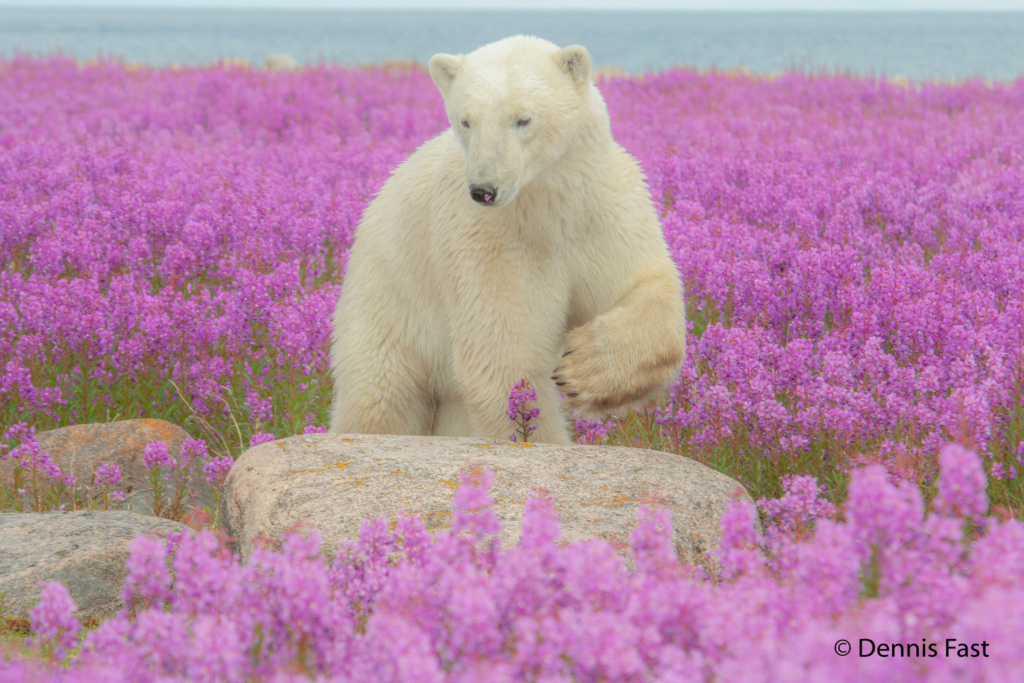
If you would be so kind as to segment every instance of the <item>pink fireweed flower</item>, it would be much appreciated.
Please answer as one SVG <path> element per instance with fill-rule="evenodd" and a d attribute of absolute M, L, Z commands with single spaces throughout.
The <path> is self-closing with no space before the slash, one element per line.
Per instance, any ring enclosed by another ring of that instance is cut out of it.
<path fill-rule="evenodd" d="M 43 476 L 60 482 L 69 487 L 74 487 L 74 477 L 70 474 L 64 475 L 56 461 L 36 442 L 34 428 L 22 422 L 14 425 L 6 431 L 5 438 L 16 440 L 20 442 L 17 446 L 0 455 L 0 460 L 16 460 L 19 466 L 24 469 L 33 471 Z"/>
<path fill-rule="evenodd" d="M 722 535 L 715 555 L 721 564 L 721 577 L 726 580 L 735 580 L 743 576 L 758 578 L 765 563 L 760 549 L 761 539 L 754 530 L 754 521 L 757 509 L 747 501 L 736 501 L 728 504 L 721 520 Z"/>
<path fill-rule="evenodd" d="M 375 519 L 363 519 L 360 526 L 359 541 L 341 541 L 331 571 L 331 580 L 335 588 L 350 600 L 349 615 L 354 616 L 371 611 L 378 594 L 391 572 L 391 564 L 387 558 L 400 542 L 389 533 L 387 519 L 380 517 Z M 426 548 L 433 544 L 427 540 Z"/>
<path fill-rule="evenodd" d="M 672 523 L 670 509 L 664 508 L 653 510 L 646 505 L 639 505 L 637 512 L 637 525 L 630 537 L 630 545 L 636 564 L 636 571 L 646 574 L 655 574 L 674 571 L 678 564 L 672 536 Z"/>
<path fill-rule="evenodd" d="M 401 511 L 394 528 L 394 536 L 396 545 L 401 551 L 409 562 L 422 565 L 432 546 L 432 539 L 418 515 L 409 515 Z"/>
<path fill-rule="evenodd" d="M 514 442 L 519 441 L 523 443 L 528 442 L 530 433 L 537 429 L 537 425 L 530 422 L 537 419 L 540 412 L 539 408 L 527 408 L 527 404 L 537 400 L 536 393 L 526 380 L 522 379 L 512 387 L 509 398 L 507 414 L 516 426 L 516 433 L 510 436 L 510 440 Z"/>
<path fill-rule="evenodd" d="M 169 554 L 174 555 L 171 562 L 174 573 L 173 597 L 175 609 L 193 614 L 216 614 L 234 604 L 243 588 L 240 584 L 240 568 L 231 559 L 231 554 L 222 548 L 215 534 L 208 530 L 204 530 L 194 535 L 184 530 L 176 534 L 169 534 L 166 545 Z"/>
<path fill-rule="evenodd" d="M 181 465 L 185 466 L 193 460 L 205 461 L 208 457 L 207 445 L 203 439 L 195 439 L 191 437 L 187 437 L 184 441 L 179 451 L 180 461 Z"/>
<path fill-rule="evenodd" d="M 143 458 L 146 469 L 149 470 L 159 467 L 173 468 L 175 465 L 175 461 L 169 454 L 168 446 L 166 442 L 153 442 L 145 445 Z"/>
<path fill-rule="evenodd" d="M 130 606 L 137 599 L 153 605 L 162 605 L 170 599 L 171 594 L 170 587 L 171 581 L 166 562 L 166 542 L 140 534 L 129 545 L 129 558 L 126 564 L 128 570 L 121 599 Z"/>
<path fill-rule="evenodd" d="M 1015 465 L 1011 464 L 1007 468 L 1002 462 L 996 461 L 991 464 L 990 469 L 989 476 L 994 479 L 1000 481 L 1010 479 L 1015 479 L 1017 475 L 1017 469 Z"/>
<path fill-rule="evenodd" d="M 574 421 L 576 431 L 582 434 L 576 442 L 580 444 L 593 444 L 599 440 L 604 438 L 608 435 L 609 431 L 613 431 L 618 427 L 614 419 L 603 422 L 599 420 L 586 418 L 581 418 Z"/>
<path fill-rule="evenodd" d="M 940 453 L 940 474 L 938 484 L 938 493 L 933 501 L 933 510 L 944 515 L 961 517 L 980 524 L 988 507 L 988 501 L 985 491 L 986 484 L 984 471 L 977 455 L 957 444 L 951 444 L 944 447 Z"/>
<path fill-rule="evenodd" d="M 452 501 L 453 511 L 451 530 L 457 534 L 465 530 L 472 536 L 479 539 L 495 535 L 501 526 L 492 507 L 493 502 L 489 495 L 489 490 L 494 478 L 493 472 L 489 470 L 473 470 L 460 473 L 461 484 Z"/>
<path fill-rule="evenodd" d="M 823 485 L 818 485 L 815 478 L 807 475 L 791 475 L 783 477 L 782 487 L 785 492 L 781 499 L 761 499 L 757 501 L 758 510 L 768 519 L 769 529 L 774 531 L 791 534 L 811 529 L 817 520 L 831 518 L 835 513 L 835 507 L 831 502 L 820 497 L 828 489 Z"/>
<path fill-rule="evenodd" d="M 208 462 L 203 465 L 203 470 L 206 474 L 206 481 L 214 484 L 219 489 L 222 485 L 235 461 L 229 456 L 218 456 L 213 458 Z"/>
<path fill-rule="evenodd" d="M 3 438 L 17 441 L 22 446 L 38 446 L 35 439 L 35 428 L 24 422 L 18 422 L 7 429 Z M 6 460 L 14 457 L 20 454 L 19 448 L 0 454 L 0 460 Z M 4 443 L 3 450 L 7 450 L 8 446 Z"/>
<path fill-rule="evenodd" d="M 52 647 L 53 656 L 58 660 L 63 660 L 67 650 L 77 646 L 77 633 L 82 626 L 73 614 L 77 608 L 67 589 L 62 583 L 55 581 L 38 583 L 42 588 L 40 598 L 30 613 L 31 628 L 36 637 L 36 643 Z"/>
<path fill-rule="evenodd" d="M 521 532 L 519 547 L 528 552 L 540 552 L 546 554 L 550 553 L 556 546 L 556 542 L 561 536 L 561 528 L 554 507 L 554 499 L 547 490 L 539 489 L 533 489 L 530 494 L 525 504 L 521 525 Z"/>
<path fill-rule="evenodd" d="M 115 464 L 103 463 L 97 469 L 94 478 L 94 485 L 105 485 L 110 486 L 119 484 L 121 480 L 121 474 L 119 466 Z"/>
<path fill-rule="evenodd" d="M 18 441 L 24 443 L 35 442 L 35 428 L 24 422 L 17 422 L 8 428 L 4 434 L 4 438 Z"/>
<path fill-rule="evenodd" d="M 251 390 L 246 393 L 246 399 L 243 405 L 251 412 L 253 423 L 261 423 L 271 420 L 273 416 L 272 405 L 271 399 L 261 399 L 257 392 Z"/>
<path fill-rule="evenodd" d="M 275 440 L 275 436 L 271 433 L 257 432 L 250 438 L 249 446 L 254 447 L 266 443 L 268 443 Z"/>

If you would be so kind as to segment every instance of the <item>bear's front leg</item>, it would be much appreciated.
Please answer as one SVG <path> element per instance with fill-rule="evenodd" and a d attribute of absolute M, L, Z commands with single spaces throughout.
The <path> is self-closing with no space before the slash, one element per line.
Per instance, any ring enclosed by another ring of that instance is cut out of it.
<path fill-rule="evenodd" d="M 460 393 L 467 412 L 468 435 L 505 440 L 516 432 L 516 423 L 508 417 L 510 391 L 518 381 L 525 379 L 535 391 L 538 400 L 525 405 L 525 409 L 539 408 L 539 416 L 531 423 L 537 428 L 527 437 L 531 443 L 571 444 L 566 418 L 561 409 L 561 403 L 557 390 L 547 378 L 550 371 L 537 363 L 541 358 L 525 363 L 508 363 L 506 358 L 495 357 L 478 365 L 463 365 L 456 374 L 461 389 Z M 557 356 L 557 346 L 544 356 L 550 364 Z"/>
<path fill-rule="evenodd" d="M 552 366 L 559 355 L 564 333 L 565 306 L 563 298 L 551 297 L 522 301 L 506 296 L 473 296 L 456 307 L 449 320 L 452 346 L 452 369 L 460 400 L 466 409 L 468 435 L 506 440 L 515 432 L 516 426 L 508 416 L 510 391 L 518 381 L 525 379 L 536 392 L 537 400 L 525 408 L 540 408 L 539 417 L 533 422 L 537 427 L 528 440 L 537 443 L 570 444 L 571 440 L 558 393 L 548 378 Z M 510 302 L 503 306 L 494 306 L 493 301 Z"/>
<path fill-rule="evenodd" d="M 609 414 L 639 404 L 651 395 L 669 388 L 679 376 L 685 356 L 686 318 L 680 283 L 673 268 L 671 273 L 657 272 L 641 280 L 610 309 L 568 333 L 561 359 L 550 377 L 565 396 L 565 407 L 579 414 L 604 418 Z"/>

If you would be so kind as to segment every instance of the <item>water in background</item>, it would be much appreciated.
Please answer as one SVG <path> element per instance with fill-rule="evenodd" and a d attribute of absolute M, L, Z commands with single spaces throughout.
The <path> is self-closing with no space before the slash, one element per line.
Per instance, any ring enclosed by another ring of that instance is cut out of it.
<path fill-rule="evenodd" d="M 744 67 L 752 71 L 768 73 L 793 69 L 907 77 L 915 80 L 975 78 L 1013 80 L 1024 74 L 1024 13 L 746 13 L 578 11 L 349 11 L 77 9 L 0 9 L 0 55 L 64 53 L 88 60 L 100 54 L 153 65 L 210 63 L 226 57 L 240 57 L 260 66 L 269 53 L 289 53 L 303 63 L 329 62 L 350 65 L 410 58 L 425 64 L 435 52 L 468 52 L 481 45 L 517 33 L 537 35 L 560 45 L 586 45 L 598 66 L 617 66 L 634 73 L 683 65 L 703 69 Z"/>

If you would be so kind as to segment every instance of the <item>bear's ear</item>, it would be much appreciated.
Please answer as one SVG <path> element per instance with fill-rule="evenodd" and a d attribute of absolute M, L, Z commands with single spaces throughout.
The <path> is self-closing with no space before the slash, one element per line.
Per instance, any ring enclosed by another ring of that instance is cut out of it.
<path fill-rule="evenodd" d="M 429 62 L 429 72 L 433 80 L 440 90 L 443 96 L 447 98 L 449 94 L 452 83 L 462 67 L 465 58 L 464 55 L 456 56 L 440 53 L 433 56 Z"/>
<path fill-rule="evenodd" d="M 552 57 L 558 67 L 565 73 L 571 75 L 577 87 L 583 86 L 588 82 L 591 66 L 591 59 L 588 51 L 584 46 L 572 45 L 555 52 Z"/>

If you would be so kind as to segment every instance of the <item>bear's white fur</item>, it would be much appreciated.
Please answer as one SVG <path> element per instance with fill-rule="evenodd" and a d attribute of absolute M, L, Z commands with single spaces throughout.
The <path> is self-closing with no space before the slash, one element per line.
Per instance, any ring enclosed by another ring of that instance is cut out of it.
<path fill-rule="evenodd" d="M 458 56 L 439 54 L 430 59 L 430 74 L 442 93 L 452 128 L 421 146 L 390 178 L 368 207 L 356 234 L 334 320 L 332 358 L 335 392 L 330 429 L 337 433 L 429 434 L 506 438 L 515 431 L 506 413 L 511 386 L 525 377 L 537 393 L 541 417 L 531 441 L 564 444 L 571 441 L 560 403 L 580 414 L 603 415 L 634 404 L 671 385 L 679 374 L 685 351 L 685 314 L 679 274 L 669 256 L 652 200 L 636 161 L 612 139 L 606 105 L 591 81 L 589 52 L 579 45 L 561 49 L 539 38 L 515 36 Z"/>

